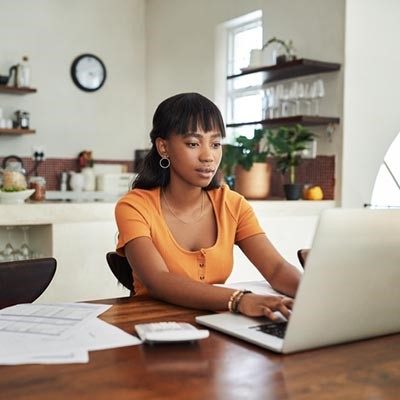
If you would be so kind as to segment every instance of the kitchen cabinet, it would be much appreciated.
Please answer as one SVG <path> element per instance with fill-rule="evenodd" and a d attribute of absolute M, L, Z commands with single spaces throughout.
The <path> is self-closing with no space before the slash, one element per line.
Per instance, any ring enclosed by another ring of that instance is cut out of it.
<path fill-rule="evenodd" d="M 0 85 L 0 94 L 22 95 L 36 93 L 38 89 L 27 87 L 11 87 L 4 85 Z M 13 135 L 34 134 L 35 130 L 31 129 L 11 128 L 12 129 L 6 128 L 0 128 L 0 135 Z"/>
<path fill-rule="evenodd" d="M 4 249 L 7 242 L 11 243 L 14 249 L 20 248 L 24 242 L 28 244 L 37 257 L 54 257 L 57 261 L 57 267 L 55 275 L 48 288 L 39 298 L 37 302 L 81 301 L 104 298 L 129 296 L 129 291 L 119 284 L 108 266 L 106 260 L 106 253 L 115 250 L 117 230 L 114 215 L 115 203 L 98 202 L 94 203 L 88 202 L 82 203 L 43 202 L 12 205 L 0 205 L 0 251 Z"/>
<path fill-rule="evenodd" d="M 307 59 L 297 59 L 295 60 L 270 66 L 263 66 L 252 68 L 244 68 L 241 73 L 227 76 L 227 80 L 237 79 L 250 74 L 262 74 L 263 85 L 273 82 L 278 81 L 311 75 L 339 71 L 341 67 L 340 64 Z M 305 115 L 298 115 L 285 117 L 269 119 L 264 119 L 259 121 L 239 122 L 233 122 L 226 125 L 232 128 L 241 126 L 261 124 L 267 127 L 272 127 L 276 126 L 300 124 L 306 126 L 326 125 L 337 124 L 340 122 L 340 118 L 336 117 Z"/>

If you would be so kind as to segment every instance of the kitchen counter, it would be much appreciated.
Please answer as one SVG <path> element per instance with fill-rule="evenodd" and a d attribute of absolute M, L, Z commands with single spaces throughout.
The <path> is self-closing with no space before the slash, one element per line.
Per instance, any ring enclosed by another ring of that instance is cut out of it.
<path fill-rule="evenodd" d="M 114 219 L 115 201 L 111 202 L 102 202 L 98 201 L 94 202 L 85 201 L 81 202 L 59 202 L 47 201 L 38 203 L 30 202 L 15 205 L 0 204 L 0 226 L 15 225 L 29 225 L 71 222 L 106 221 L 110 221 Z M 259 201 L 249 201 L 257 215 L 276 217 L 279 216 L 285 217 L 294 216 L 313 216 L 318 215 L 322 210 L 335 207 L 335 202 L 330 200 L 324 201 L 287 201 L 281 200 L 265 201 L 261 200 Z"/>
<path fill-rule="evenodd" d="M 0 249 L 4 248 L 6 242 L 11 239 L 15 248 L 20 247 L 24 241 L 24 235 L 28 234 L 28 243 L 39 256 L 51 256 L 57 259 L 57 270 L 53 281 L 38 301 L 44 302 L 65 301 L 81 301 L 104 298 L 128 296 L 129 292 L 117 283 L 106 262 L 105 256 L 107 252 L 114 251 L 118 232 L 114 217 L 115 202 L 47 202 L 40 203 L 29 203 L 14 205 L 0 204 Z M 251 201 L 260 223 L 270 240 L 286 259 L 295 265 L 297 261 L 296 254 L 297 248 L 310 247 L 320 212 L 325 209 L 335 207 L 335 201 L 278 201 Z M 228 282 L 262 279 L 260 275 L 236 245 L 234 251 L 235 260 L 233 272 L 229 278 Z"/>
<path fill-rule="evenodd" d="M 101 191 L 46 191 L 46 199 L 49 200 L 61 201 L 84 202 L 108 202 L 115 203 L 124 193 L 113 193 Z"/>
<path fill-rule="evenodd" d="M 74 222 L 107 221 L 114 220 L 114 215 L 115 203 L 97 202 L 50 202 L 46 201 L 38 203 L 28 202 L 23 204 L 9 205 L 0 204 L 0 225 L 29 225 Z"/>

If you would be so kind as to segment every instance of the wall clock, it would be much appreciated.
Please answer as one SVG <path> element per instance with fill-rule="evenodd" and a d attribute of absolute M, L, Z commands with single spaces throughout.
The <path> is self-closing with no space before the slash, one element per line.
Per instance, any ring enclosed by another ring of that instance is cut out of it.
<path fill-rule="evenodd" d="M 101 88 L 105 82 L 106 76 L 106 69 L 104 63 L 96 56 L 92 54 L 82 54 L 75 58 L 71 66 L 71 76 L 73 81 L 78 88 L 84 91 L 91 92 L 95 91 Z"/>

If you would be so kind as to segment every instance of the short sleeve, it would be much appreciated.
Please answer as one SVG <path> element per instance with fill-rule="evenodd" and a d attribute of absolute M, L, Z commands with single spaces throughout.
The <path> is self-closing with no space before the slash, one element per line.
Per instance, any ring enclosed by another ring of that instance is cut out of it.
<path fill-rule="evenodd" d="M 249 203 L 243 197 L 240 203 L 239 214 L 237 218 L 237 226 L 235 239 L 235 243 L 236 243 L 244 239 L 257 234 L 262 234 L 265 232 L 261 227 L 253 209 Z"/>
<path fill-rule="evenodd" d="M 140 202 L 135 202 L 130 199 L 122 198 L 117 204 L 115 210 L 115 217 L 119 233 L 118 235 L 117 252 L 124 255 L 124 246 L 130 241 L 139 237 L 151 237 L 150 227 L 152 222 L 150 220 L 151 216 L 146 209 L 146 207 Z"/>

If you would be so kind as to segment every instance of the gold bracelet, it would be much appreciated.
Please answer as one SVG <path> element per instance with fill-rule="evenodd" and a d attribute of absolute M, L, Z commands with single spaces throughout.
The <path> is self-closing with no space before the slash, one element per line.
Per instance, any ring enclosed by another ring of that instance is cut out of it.
<path fill-rule="evenodd" d="M 252 292 L 248 290 L 242 290 L 244 291 L 240 291 L 240 293 L 236 296 L 232 305 L 232 309 L 234 313 L 239 313 L 239 304 L 244 294 L 252 293 Z"/>
<path fill-rule="evenodd" d="M 233 313 L 233 306 L 235 298 L 242 292 L 239 290 L 237 290 L 233 292 L 228 302 L 228 310 Z"/>

